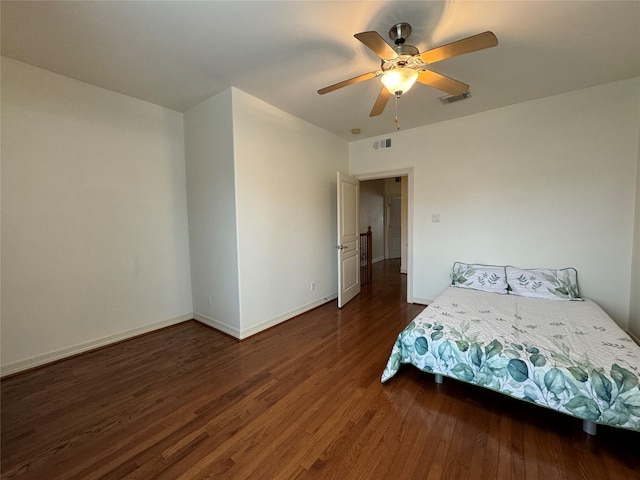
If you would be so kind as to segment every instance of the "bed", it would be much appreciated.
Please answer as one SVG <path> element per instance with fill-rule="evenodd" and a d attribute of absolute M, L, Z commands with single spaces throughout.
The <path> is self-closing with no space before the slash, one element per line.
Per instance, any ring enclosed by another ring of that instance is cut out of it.
<path fill-rule="evenodd" d="M 472 265 L 455 263 L 453 268 L 452 283 L 398 335 L 382 377 L 382 383 L 389 381 L 399 370 L 402 364 L 411 364 L 421 370 L 435 374 L 439 383 L 444 376 L 481 386 L 582 419 L 585 432 L 595 435 L 598 424 L 640 431 L 640 347 L 593 301 L 579 297 L 576 270 L 523 270 L 512 267 Z"/>

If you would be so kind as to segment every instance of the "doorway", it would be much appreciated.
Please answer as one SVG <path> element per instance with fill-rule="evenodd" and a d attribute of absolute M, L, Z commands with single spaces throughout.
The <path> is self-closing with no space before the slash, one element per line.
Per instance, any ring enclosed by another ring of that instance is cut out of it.
<path fill-rule="evenodd" d="M 413 285 L 411 273 L 411 263 L 412 253 L 411 236 L 413 216 L 412 209 L 413 204 L 412 195 L 413 169 L 411 169 L 356 176 L 354 177 L 360 180 L 361 192 L 359 205 L 360 217 L 359 227 L 361 232 L 366 232 L 368 226 L 372 227 L 373 245 L 373 259 L 374 265 L 379 262 L 398 258 L 392 263 L 398 265 L 401 273 L 407 275 L 407 303 L 413 303 Z"/>

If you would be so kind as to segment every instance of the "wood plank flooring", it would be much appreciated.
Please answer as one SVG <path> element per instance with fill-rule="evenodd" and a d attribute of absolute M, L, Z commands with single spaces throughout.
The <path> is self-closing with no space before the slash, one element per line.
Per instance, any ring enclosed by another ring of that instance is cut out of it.
<path fill-rule="evenodd" d="M 385 386 L 379 380 L 397 333 L 424 307 L 405 304 L 405 277 L 399 274 L 398 260 L 376 263 L 373 283 L 341 311 L 332 302 L 240 343 L 193 320 L 5 379 L 1 382 L 1 470 L 3 479 L 200 479 L 368 479 L 640 479 L 640 434 L 601 426 L 595 438 L 582 433 L 581 421 L 446 378 L 443 385 L 434 384 L 433 377 L 407 365 Z"/>

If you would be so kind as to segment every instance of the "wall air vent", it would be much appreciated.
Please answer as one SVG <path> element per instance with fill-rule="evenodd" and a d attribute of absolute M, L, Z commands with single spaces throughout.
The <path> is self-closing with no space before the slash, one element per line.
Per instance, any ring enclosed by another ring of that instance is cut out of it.
<path fill-rule="evenodd" d="M 387 138 L 387 139 L 378 140 L 373 143 L 373 149 L 376 150 L 388 148 L 392 147 L 391 146 L 391 138 Z"/>
<path fill-rule="evenodd" d="M 461 94 L 457 95 L 452 95 L 440 97 L 440 99 L 441 103 L 445 105 L 463 100 L 469 98 L 471 95 L 470 91 L 466 91 Z"/>

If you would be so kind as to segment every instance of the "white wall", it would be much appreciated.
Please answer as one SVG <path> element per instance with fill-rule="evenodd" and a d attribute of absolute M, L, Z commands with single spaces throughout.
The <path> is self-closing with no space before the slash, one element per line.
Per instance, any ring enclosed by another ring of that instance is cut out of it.
<path fill-rule="evenodd" d="M 235 160 L 235 173 L 242 337 L 247 336 L 323 303 L 337 294 L 336 213 L 336 171 L 348 171 L 348 143 L 342 139 L 286 113 L 248 94 L 233 88 L 233 113 Z M 315 282 L 315 290 L 310 289 L 311 282 Z"/>
<path fill-rule="evenodd" d="M 360 184 L 359 229 L 360 233 L 366 233 L 369 226 L 372 228 L 372 259 L 375 261 L 384 260 L 384 226 L 385 204 L 385 179 L 374 180 L 362 181 Z"/>
<path fill-rule="evenodd" d="M 185 148 L 189 222 L 189 231 L 194 317 L 238 338 L 240 334 L 239 289 L 237 264 L 238 258 L 235 196 L 232 101 L 231 88 L 192 108 L 184 114 Z"/>
<path fill-rule="evenodd" d="M 635 224 L 634 241 L 632 265 L 631 296 L 630 310 L 629 329 L 631 333 L 635 336 L 636 340 L 640 341 L 640 129 L 638 132 L 639 140 L 636 191 L 635 218 Z M 638 107 L 640 110 L 640 103 Z"/>
<path fill-rule="evenodd" d="M 449 283 L 449 272 L 453 261 L 511 264 L 523 267 L 577 267 L 582 294 L 593 298 L 624 328 L 629 319 L 631 261 L 637 180 L 640 79 L 636 78 L 506 107 L 450 121 L 395 133 L 391 149 L 373 151 L 369 140 L 350 143 L 350 173 L 356 175 L 414 166 L 413 292 L 415 301 L 432 300 Z M 441 223 L 431 223 L 431 213 L 440 213 Z"/>
<path fill-rule="evenodd" d="M 2 162 L 2 372 L 7 373 L 45 362 L 167 324 L 191 318 L 191 305 L 182 114 L 42 70 L 7 58 L 2 58 L 1 152 Z"/>

